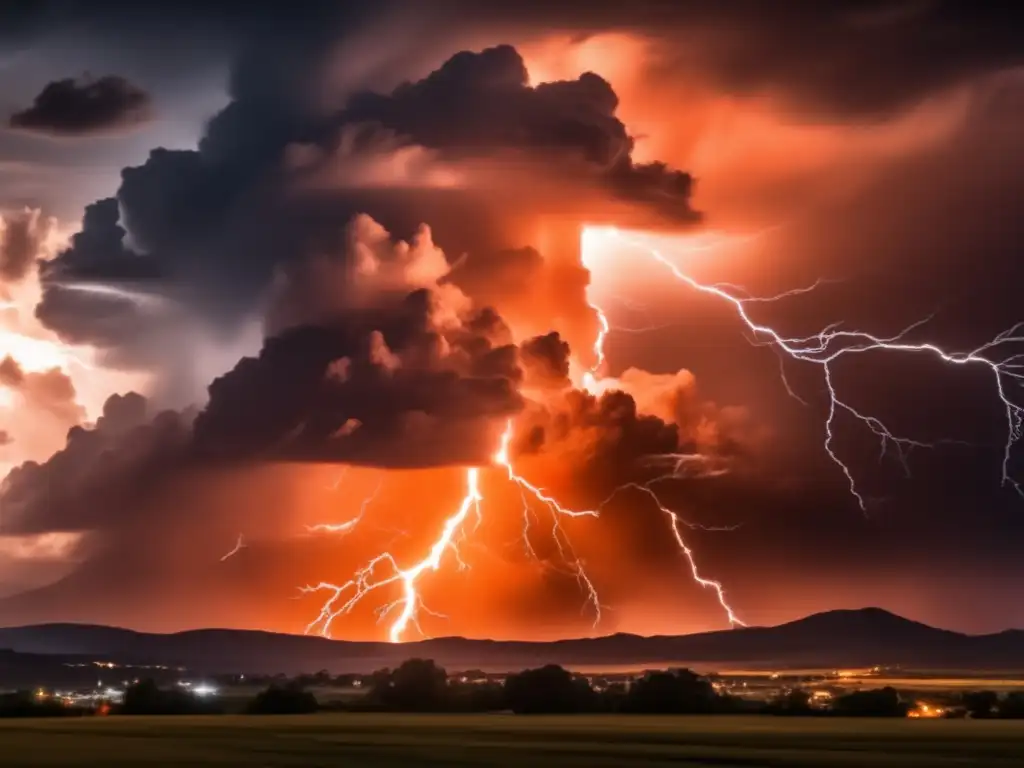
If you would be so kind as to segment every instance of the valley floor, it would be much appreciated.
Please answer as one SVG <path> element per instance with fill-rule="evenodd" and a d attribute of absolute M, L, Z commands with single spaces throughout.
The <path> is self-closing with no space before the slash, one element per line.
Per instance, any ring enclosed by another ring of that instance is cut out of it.
<path fill-rule="evenodd" d="M 521 717 L 506 715 L 402 715 L 324 714 L 292 717 L 227 716 L 197 717 L 126 717 L 0 721 L 0 766 L 395 766 L 585 766 L 731 766 L 785 768 L 871 767 L 1020 766 L 1024 760 L 1024 721 L 786 719 L 765 717 L 647 717 L 613 716 Z"/>

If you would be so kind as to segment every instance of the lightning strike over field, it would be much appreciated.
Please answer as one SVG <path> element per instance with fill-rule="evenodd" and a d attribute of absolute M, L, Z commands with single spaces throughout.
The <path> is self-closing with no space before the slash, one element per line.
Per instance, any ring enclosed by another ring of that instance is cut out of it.
<path fill-rule="evenodd" d="M 748 313 L 747 304 L 772 302 L 813 290 L 821 281 L 812 286 L 799 288 L 770 297 L 737 296 L 737 287 L 726 284 L 703 284 L 684 272 L 658 249 L 614 228 L 588 229 L 586 236 L 610 238 L 643 252 L 668 269 L 675 278 L 695 291 L 716 297 L 732 305 L 740 319 L 754 335 L 755 341 L 770 345 L 784 356 L 795 361 L 810 363 L 821 366 L 829 400 L 825 424 L 824 449 L 846 478 L 851 493 L 863 511 L 867 508 L 866 500 L 859 490 L 852 471 L 837 453 L 833 445 L 836 419 L 840 412 L 846 412 L 878 437 L 884 454 L 891 446 L 906 467 L 904 450 L 913 447 L 932 447 L 927 443 L 896 435 L 878 418 L 861 412 L 841 398 L 834 383 L 832 363 L 845 356 L 874 351 L 882 351 L 926 354 L 952 365 L 976 365 L 988 368 L 994 379 L 996 392 L 1006 415 L 1007 431 L 1002 464 L 1002 484 L 1010 486 L 1024 498 L 1024 487 L 1010 475 L 1009 465 L 1013 447 L 1024 434 L 1024 407 L 1014 402 L 1007 393 L 1009 384 L 1024 384 L 1024 352 L 1015 352 L 999 358 L 989 355 L 1024 342 L 1024 323 L 1019 323 L 971 351 L 949 352 L 932 343 L 912 343 L 904 340 L 909 333 L 926 323 L 930 318 L 915 323 L 893 336 L 884 337 L 857 330 L 840 330 L 836 323 L 814 334 L 803 337 L 785 337 L 775 330 L 752 319 Z M 785 378 L 784 382 L 790 394 L 796 397 Z"/>

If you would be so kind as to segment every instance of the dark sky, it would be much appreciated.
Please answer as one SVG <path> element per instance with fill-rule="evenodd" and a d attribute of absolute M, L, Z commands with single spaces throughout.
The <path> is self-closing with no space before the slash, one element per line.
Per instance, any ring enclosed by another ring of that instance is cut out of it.
<path fill-rule="evenodd" d="M 945 627 L 981 633 L 1023 624 L 1024 500 L 1009 480 L 1024 477 L 1018 450 L 1003 451 L 1019 430 L 1014 340 L 984 351 L 985 360 L 959 366 L 909 349 L 846 354 L 829 366 L 792 360 L 744 325 L 732 302 L 691 289 L 650 257 L 653 246 L 694 280 L 743 296 L 771 296 L 824 280 L 814 291 L 745 306 L 751 319 L 796 339 L 829 328 L 891 336 L 925 318 L 903 341 L 961 354 L 979 348 L 1021 320 L 1024 230 L 1024 16 L 1010 4 L 914 1 L 861 3 L 649 2 L 590 4 L 585 12 L 545 3 L 253 3 L 12 3 L 0 12 L 0 466 L 11 471 L 0 490 L 0 583 L 4 621 L 78 620 L 167 629 L 217 624 L 301 631 L 319 612 L 319 597 L 298 594 L 300 585 L 344 581 L 385 548 L 404 569 L 422 560 L 461 500 L 468 466 L 479 466 L 483 505 L 452 531 L 458 546 L 418 580 L 426 633 L 537 637 L 616 631 L 684 632 L 726 625 L 715 591 L 695 585 L 666 515 L 641 489 L 685 453 L 678 477 L 655 485 L 663 503 L 692 524 L 731 530 L 682 529 L 702 576 L 721 581 L 728 603 L 745 623 L 772 624 L 830 608 L 876 605 Z M 568 508 L 592 509 L 625 484 L 597 518 L 559 518 L 534 498 L 527 550 L 520 489 L 493 457 L 508 423 L 514 471 Z M 378 626 L 371 609 L 402 597 L 398 583 L 380 587 L 330 627 L 337 637 L 383 637 L 403 606 Z M 600 325 L 598 306 L 610 320 L 598 386 L 584 387 Z M 878 424 L 923 445 L 879 452 Z M 628 241 L 591 233 L 579 247 L 584 226 L 618 226 Z M 826 373 L 845 409 L 829 419 Z M 359 519 L 350 529 L 325 535 L 307 527 Z M 604 606 L 597 626 L 583 572 Z"/>

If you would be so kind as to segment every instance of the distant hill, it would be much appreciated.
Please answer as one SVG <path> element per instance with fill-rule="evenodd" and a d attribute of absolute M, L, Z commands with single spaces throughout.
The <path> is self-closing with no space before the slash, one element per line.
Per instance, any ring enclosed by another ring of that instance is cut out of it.
<path fill-rule="evenodd" d="M 58 689 L 69 688 L 90 688 L 97 686 L 119 687 L 125 679 L 140 676 L 153 677 L 159 682 L 172 682 L 178 678 L 178 671 L 173 668 L 140 668 L 121 666 L 114 668 L 105 668 L 100 664 L 105 660 L 94 655 L 74 655 L 18 652 L 8 649 L 0 649 L 0 690 L 24 689 L 39 686 Z"/>
<path fill-rule="evenodd" d="M 206 672 L 289 673 L 327 669 L 333 672 L 366 672 L 416 656 L 433 658 L 448 669 L 510 670 L 549 662 L 571 667 L 688 664 L 703 667 L 841 667 L 883 665 L 955 670 L 1024 670 L 1024 631 L 1012 630 L 990 635 L 972 636 L 928 626 L 876 608 L 823 612 L 776 627 L 745 628 L 688 635 L 644 637 L 626 634 L 551 642 L 494 641 L 459 638 L 439 638 L 397 645 L 379 642 L 356 642 L 245 630 L 206 629 L 170 634 L 152 634 L 108 627 L 77 624 L 47 624 L 0 629 L 0 647 L 26 653 L 69 654 L 109 658 L 128 663 L 178 665 Z"/>

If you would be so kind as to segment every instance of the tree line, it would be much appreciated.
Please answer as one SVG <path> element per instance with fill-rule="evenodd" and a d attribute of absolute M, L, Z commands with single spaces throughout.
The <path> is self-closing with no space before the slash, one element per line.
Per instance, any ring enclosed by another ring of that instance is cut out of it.
<path fill-rule="evenodd" d="M 307 678 L 271 684 L 245 703 L 243 711 L 250 714 L 304 714 L 327 709 L 352 711 L 441 713 L 506 711 L 521 715 L 591 713 L 653 714 L 760 714 L 784 716 L 905 717 L 912 706 L 892 687 L 852 692 L 833 699 L 826 708 L 813 706 L 811 693 L 797 688 L 769 701 L 756 701 L 718 692 L 707 679 L 687 669 L 649 672 L 629 683 L 615 683 L 594 688 L 586 678 L 554 664 L 508 675 L 502 683 L 483 676 L 452 678 L 439 666 L 429 659 L 410 659 L 395 669 L 378 670 L 368 679 L 367 693 L 350 701 L 321 704 L 307 687 Z M 200 697 L 184 687 L 162 688 L 152 680 L 143 680 L 127 688 L 122 701 L 108 709 L 114 715 L 217 714 L 227 711 L 227 701 L 215 696 Z M 955 710 L 975 718 L 1024 718 L 1024 693 L 1012 693 L 1003 697 L 984 691 L 964 694 Z M 91 710 L 65 706 L 24 693 L 0 696 L 0 717 L 94 714 Z"/>

